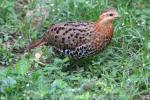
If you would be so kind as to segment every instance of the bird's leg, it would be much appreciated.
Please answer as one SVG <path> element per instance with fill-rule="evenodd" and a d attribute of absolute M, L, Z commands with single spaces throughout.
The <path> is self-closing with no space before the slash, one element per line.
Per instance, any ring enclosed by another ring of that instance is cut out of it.
<path fill-rule="evenodd" d="M 76 60 L 70 59 L 69 61 L 65 62 L 65 63 L 63 67 L 63 71 L 68 71 L 79 70 L 79 66 L 80 68 L 78 61 Z"/>

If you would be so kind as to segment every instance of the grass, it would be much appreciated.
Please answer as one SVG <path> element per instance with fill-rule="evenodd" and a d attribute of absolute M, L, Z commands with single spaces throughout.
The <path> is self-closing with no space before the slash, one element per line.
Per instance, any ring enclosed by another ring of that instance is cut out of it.
<path fill-rule="evenodd" d="M 99 100 L 150 100 L 150 23 L 150 7 L 149 0 L 137 0 L 135 1 L 129 0 L 77 0 L 31 0 L 27 3 L 24 2 L 20 3 L 18 2 L 27 0 L 1 0 L 0 3 L 0 74 L 0 100 L 8 100 L 33 99 L 37 100 L 42 99 L 59 100 L 92 100 L 90 99 Z M 40 38 L 49 26 L 50 24 L 68 21 L 78 21 L 85 20 L 96 21 L 101 11 L 109 7 L 113 7 L 117 9 L 122 16 L 122 19 L 115 21 L 114 25 L 115 27 L 115 31 L 113 39 L 108 48 L 106 49 L 87 64 L 77 69 L 63 70 L 67 58 L 59 58 L 55 55 L 53 53 L 50 47 L 45 46 L 34 49 L 30 52 L 24 54 L 20 52 L 22 47 L 28 44 L 32 41 Z"/>

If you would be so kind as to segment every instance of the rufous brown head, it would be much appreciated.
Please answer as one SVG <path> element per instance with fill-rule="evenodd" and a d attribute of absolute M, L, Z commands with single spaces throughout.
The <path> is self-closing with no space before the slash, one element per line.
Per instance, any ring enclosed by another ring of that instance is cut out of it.
<path fill-rule="evenodd" d="M 103 12 L 102 13 L 99 18 L 99 21 L 102 21 L 107 23 L 112 22 L 112 21 L 121 17 L 118 12 L 114 9 L 110 8 L 112 9 L 108 9 Z"/>

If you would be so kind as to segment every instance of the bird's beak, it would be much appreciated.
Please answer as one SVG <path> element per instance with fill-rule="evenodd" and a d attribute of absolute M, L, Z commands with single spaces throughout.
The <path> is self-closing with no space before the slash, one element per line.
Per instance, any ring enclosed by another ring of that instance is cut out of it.
<path fill-rule="evenodd" d="M 121 18 L 121 15 L 116 15 L 115 17 L 116 19 Z"/>

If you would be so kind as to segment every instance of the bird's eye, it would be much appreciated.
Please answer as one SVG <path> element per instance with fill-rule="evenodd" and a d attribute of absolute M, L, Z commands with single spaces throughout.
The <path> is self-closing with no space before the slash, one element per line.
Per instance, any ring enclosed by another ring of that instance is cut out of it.
<path fill-rule="evenodd" d="M 111 14 L 110 12 L 109 16 L 113 16 L 112 12 Z"/>

